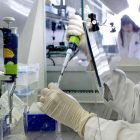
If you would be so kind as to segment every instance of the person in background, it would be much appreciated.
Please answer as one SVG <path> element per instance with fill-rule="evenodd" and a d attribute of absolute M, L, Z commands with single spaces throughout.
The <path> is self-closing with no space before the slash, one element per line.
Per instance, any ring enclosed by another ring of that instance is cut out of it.
<path fill-rule="evenodd" d="M 140 27 L 135 24 L 135 23 L 129 16 L 125 15 L 121 18 L 121 28 L 119 32 L 117 41 L 118 43 L 118 49 L 120 54 L 122 58 L 138 58 L 140 61 Z"/>

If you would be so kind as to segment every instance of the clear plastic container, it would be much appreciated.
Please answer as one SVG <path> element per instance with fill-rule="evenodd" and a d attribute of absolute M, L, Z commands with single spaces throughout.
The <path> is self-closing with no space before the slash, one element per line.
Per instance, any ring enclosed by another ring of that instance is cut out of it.
<path fill-rule="evenodd" d="M 18 73 L 17 78 L 18 76 L 17 81 L 17 85 L 28 85 L 38 81 L 39 77 L 39 64 L 25 65 L 27 64 L 18 64 Z"/>
<path fill-rule="evenodd" d="M 38 87 L 38 83 L 37 82 L 28 86 L 17 86 L 16 91 L 14 92 L 25 104 L 26 102 L 29 107 L 31 106 L 33 102 L 37 102 L 38 97 L 38 93 L 39 89 L 36 87 Z"/>
<path fill-rule="evenodd" d="M 16 83 L 16 88 L 14 93 L 25 103 L 30 107 L 31 106 L 33 102 L 37 102 L 38 90 L 39 90 L 38 88 L 39 72 L 39 64 L 33 64 L 29 65 L 25 64 L 18 64 L 18 73 Z"/>
<path fill-rule="evenodd" d="M 25 105 L 19 104 L 13 105 L 12 116 L 12 122 L 11 124 L 9 120 L 10 116 L 10 112 L 8 104 L 9 103 L 2 105 L 0 111 L 0 140 L 26 140 L 27 124 L 27 110 Z M 6 109 L 6 108 L 8 107 L 8 113 Z M 19 116 L 17 117 L 14 116 Z"/>

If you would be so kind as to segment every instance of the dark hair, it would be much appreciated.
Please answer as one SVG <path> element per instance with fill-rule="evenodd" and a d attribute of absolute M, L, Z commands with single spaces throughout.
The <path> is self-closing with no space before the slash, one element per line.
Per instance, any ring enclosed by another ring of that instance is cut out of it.
<path fill-rule="evenodd" d="M 135 23 L 129 16 L 125 15 L 121 18 L 121 28 L 119 33 L 120 33 L 121 38 L 122 42 L 122 47 L 124 44 L 123 35 L 123 31 L 122 26 L 124 26 L 131 23 L 133 26 L 133 30 L 134 32 L 138 32 L 140 29 L 140 27 L 135 24 Z"/>

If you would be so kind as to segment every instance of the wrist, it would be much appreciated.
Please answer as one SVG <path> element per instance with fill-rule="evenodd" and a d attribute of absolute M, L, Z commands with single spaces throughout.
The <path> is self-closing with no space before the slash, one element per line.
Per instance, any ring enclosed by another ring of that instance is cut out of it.
<path fill-rule="evenodd" d="M 85 125 L 84 125 L 81 133 L 83 136 L 84 138 L 85 128 L 86 124 L 90 118 L 89 117 L 85 123 Z"/>
<path fill-rule="evenodd" d="M 91 113 L 90 114 L 88 113 L 88 115 L 86 115 L 86 117 L 84 116 L 84 117 L 82 117 L 82 119 L 83 121 L 81 121 L 81 125 L 78 126 L 82 128 L 81 131 L 78 132 L 79 136 L 81 137 L 84 138 L 84 133 L 85 133 L 85 127 L 89 119 L 92 117 L 97 117 L 97 114 L 94 113 Z M 85 117 L 85 118 L 84 118 Z"/>

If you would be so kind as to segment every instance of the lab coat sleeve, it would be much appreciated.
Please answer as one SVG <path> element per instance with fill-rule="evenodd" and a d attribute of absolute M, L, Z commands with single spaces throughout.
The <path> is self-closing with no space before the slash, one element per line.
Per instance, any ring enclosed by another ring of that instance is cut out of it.
<path fill-rule="evenodd" d="M 112 106 L 113 109 L 117 112 L 126 120 L 131 123 L 136 123 L 140 122 L 140 83 L 139 83 L 136 85 L 130 80 L 126 77 L 126 74 L 122 71 L 118 69 L 115 69 L 108 78 L 104 85 L 105 88 L 104 88 L 103 92 L 105 100 L 105 104 L 110 107 Z M 113 98 L 110 100 L 106 98 L 109 94 L 111 94 Z M 107 92 L 106 90 L 107 88 Z"/>
<path fill-rule="evenodd" d="M 116 121 L 116 122 L 109 120 L 110 121 L 101 118 L 93 117 L 89 119 L 85 126 L 85 130 L 84 137 L 85 140 L 136 140 L 140 139 L 140 131 L 134 131 L 129 128 L 129 123 L 128 123 L 124 121 Z"/>
<path fill-rule="evenodd" d="M 104 100 L 104 103 L 109 107 L 110 107 L 117 112 L 118 112 L 123 119 L 126 120 L 131 123 L 136 123 L 140 122 L 140 83 L 139 83 L 136 85 L 130 80 L 127 78 L 124 72 L 118 69 L 115 69 L 109 76 L 104 84 L 101 88 L 99 87 L 97 82 L 95 72 L 92 72 L 92 75 L 97 87 Z"/>

